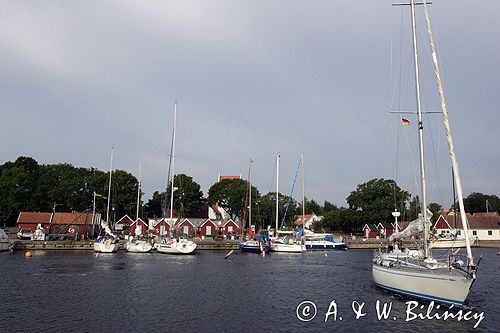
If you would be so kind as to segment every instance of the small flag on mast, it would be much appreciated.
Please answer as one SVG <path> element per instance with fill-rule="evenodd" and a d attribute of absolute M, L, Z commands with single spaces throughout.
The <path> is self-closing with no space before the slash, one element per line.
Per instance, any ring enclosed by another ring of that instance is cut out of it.
<path fill-rule="evenodd" d="M 402 118 L 402 121 L 403 125 L 409 125 L 410 123 L 410 121 L 404 118 Z"/>

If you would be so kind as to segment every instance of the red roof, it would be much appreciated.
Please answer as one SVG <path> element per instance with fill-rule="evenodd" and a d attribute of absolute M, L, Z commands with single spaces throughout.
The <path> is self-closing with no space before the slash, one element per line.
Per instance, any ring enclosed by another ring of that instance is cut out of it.
<path fill-rule="evenodd" d="M 55 224 L 80 224 L 78 225 L 92 224 L 92 213 L 83 213 L 71 212 L 73 213 L 56 212 L 52 222 Z M 50 223 L 52 213 L 46 212 L 20 212 L 17 223 L 39 224 L 46 224 Z"/>
<path fill-rule="evenodd" d="M 241 179 L 241 176 L 219 176 L 219 181 L 221 181 L 227 179 L 232 180 L 237 179 Z"/>
<path fill-rule="evenodd" d="M 491 214 L 493 213 L 476 213 L 472 216 L 470 213 L 466 213 L 466 216 L 470 229 L 500 229 L 500 217 L 497 213 Z M 461 217 L 459 213 L 456 214 L 456 216 L 452 213 L 450 213 L 444 217 L 447 221 L 450 226 L 453 227 L 455 219 L 456 218 L 457 228 L 462 230 Z"/>
<path fill-rule="evenodd" d="M 296 225 L 302 225 L 302 217 L 304 217 L 304 222 L 305 220 L 307 224 L 307 221 L 314 215 L 312 214 L 307 214 L 305 215 L 298 215 L 294 223 Z"/>

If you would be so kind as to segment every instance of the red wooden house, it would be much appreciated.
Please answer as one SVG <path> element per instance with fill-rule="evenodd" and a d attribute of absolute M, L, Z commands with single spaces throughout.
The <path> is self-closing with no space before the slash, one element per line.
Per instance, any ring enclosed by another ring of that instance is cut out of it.
<path fill-rule="evenodd" d="M 141 235 L 146 235 L 148 232 L 148 224 L 141 219 L 139 218 L 130 225 L 130 227 L 129 231 L 132 236 Z M 139 233 L 138 231 L 139 229 Z"/>
<path fill-rule="evenodd" d="M 94 219 L 92 213 L 81 213 L 75 212 L 71 213 L 57 212 L 55 214 L 47 212 L 20 212 L 17 221 L 17 225 L 19 229 L 30 229 L 33 233 L 39 224 L 40 224 L 46 234 L 76 234 L 74 233 L 82 234 L 91 233 L 93 221 Z M 99 218 L 98 214 L 96 214 L 96 220 L 100 219 Z"/>
<path fill-rule="evenodd" d="M 126 231 L 130 232 L 130 227 L 133 223 L 134 221 L 127 215 L 125 215 L 116 222 L 115 226 L 115 230 L 120 232 L 121 231 Z"/>
<path fill-rule="evenodd" d="M 170 224 L 166 221 L 169 221 L 165 218 L 161 218 L 163 219 L 158 220 L 154 226 L 155 235 L 156 234 L 161 236 L 165 236 L 169 234 L 170 228 Z"/>
<path fill-rule="evenodd" d="M 190 219 L 184 218 L 177 223 L 175 227 L 177 232 L 181 234 L 185 234 L 190 236 L 194 236 L 196 230 L 196 226 L 189 220 Z"/>
<path fill-rule="evenodd" d="M 377 226 L 377 227 L 379 231 L 379 235 L 384 238 L 386 238 L 390 236 L 394 233 L 395 228 L 393 224 L 388 222 L 384 223 L 379 223 Z"/>
<path fill-rule="evenodd" d="M 214 223 L 211 219 L 207 219 L 198 225 L 198 235 L 203 236 L 212 236 L 216 234 L 217 234 L 218 228 L 218 227 L 215 222 Z"/>
<path fill-rule="evenodd" d="M 222 234 L 227 236 L 237 234 L 240 232 L 239 227 L 232 219 L 227 219 L 222 221 L 220 226 L 219 229 Z"/>
<path fill-rule="evenodd" d="M 365 226 L 363 228 L 363 236 L 366 238 L 376 238 L 378 235 L 379 229 L 378 231 L 377 225 L 373 224 L 365 224 Z"/>

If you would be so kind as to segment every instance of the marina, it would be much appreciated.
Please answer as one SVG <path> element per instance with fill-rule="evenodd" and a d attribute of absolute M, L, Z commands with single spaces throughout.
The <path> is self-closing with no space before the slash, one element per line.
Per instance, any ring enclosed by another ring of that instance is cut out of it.
<path fill-rule="evenodd" d="M 3 147 L 0 159 L 0 332 L 218 332 L 267 332 L 430 333 L 500 332 L 500 185 L 496 99 L 500 75 L 498 40 L 500 1 L 471 2 L 456 0 L 451 3 L 410 0 L 396 3 L 360 2 L 219 0 L 215 1 L 66 2 L 68 1 L 0 2 L 2 58 L 0 72 Z"/>
<path fill-rule="evenodd" d="M 271 253 L 263 257 L 257 254 L 235 253 L 224 261 L 225 251 L 200 251 L 190 256 L 169 256 L 128 253 L 122 250 L 116 254 L 102 254 L 97 257 L 90 251 L 50 251 L 34 250 L 32 258 L 25 258 L 23 251 L 16 251 L 12 254 L 0 253 L 0 279 L 9 282 L 3 293 L 0 309 L 3 331 L 57 331 L 90 332 L 115 329 L 125 314 L 128 318 L 126 331 L 143 330 L 147 322 L 147 331 L 162 331 L 164 323 L 167 319 L 173 330 L 215 332 L 237 329 L 242 332 L 262 332 L 271 330 L 277 332 L 357 331 L 372 332 L 383 330 L 396 330 L 400 332 L 424 332 L 441 330 L 447 332 L 471 332 L 477 320 L 440 320 L 434 319 L 405 321 L 408 299 L 383 291 L 372 284 L 370 265 L 373 250 L 335 251 L 326 256 L 321 252 L 307 252 L 299 256 L 285 253 Z M 497 332 L 497 318 L 500 308 L 498 302 L 500 282 L 496 274 L 500 268 L 496 249 L 477 249 L 478 255 L 483 255 L 487 264 L 481 267 L 482 273 L 470 293 L 468 310 L 476 314 L 484 313 L 484 318 L 479 324 L 477 332 Z M 309 322 L 300 321 L 296 315 L 297 306 L 303 301 L 313 301 L 317 307 L 317 316 Z M 392 305 L 391 317 L 387 320 L 378 320 L 375 308 L 377 300 Z M 351 308 L 353 300 L 365 304 L 363 311 L 366 315 L 358 319 Z M 336 322 L 331 315 L 325 324 L 325 315 L 334 299 L 338 312 Z M 163 313 L 160 320 L 155 309 L 161 305 Z M 241 315 L 243 308 L 253 315 Z M 436 313 L 443 313 L 448 308 L 443 308 Z M 241 297 L 242 292 L 251 296 Z"/>

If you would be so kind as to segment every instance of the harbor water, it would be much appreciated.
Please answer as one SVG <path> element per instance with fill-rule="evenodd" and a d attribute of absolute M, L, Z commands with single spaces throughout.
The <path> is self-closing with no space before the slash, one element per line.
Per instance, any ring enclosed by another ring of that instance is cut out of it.
<path fill-rule="evenodd" d="M 467 306 L 460 311 L 470 314 L 464 318 L 438 318 L 446 311 L 456 313 L 459 309 L 429 309 L 430 304 L 422 301 L 409 312 L 410 300 L 384 291 L 374 286 L 371 274 L 372 250 L 354 250 L 334 252 L 310 252 L 302 254 L 273 253 L 265 255 L 235 253 L 225 260 L 226 251 L 198 251 L 196 255 L 184 256 L 161 255 L 156 253 L 144 254 L 117 253 L 96 255 L 89 251 L 33 251 L 32 258 L 25 258 L 24 252 L 0 253 L 0 277 L 2 284 L 0 303 L 0 332 L 9 332 L 219 332 L 377 332 L 383 330 L 399 332 L 500 332 L 500 303 L 500 257 L 495 249 L 474 249 L 475 256 L 485 256 L 478 271 L 478 278 L 469 295 Z M 387 320 L 378 316 L 384 305 L 390 310 Z"/>

